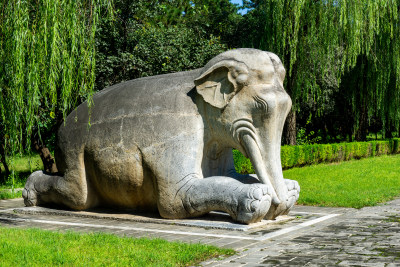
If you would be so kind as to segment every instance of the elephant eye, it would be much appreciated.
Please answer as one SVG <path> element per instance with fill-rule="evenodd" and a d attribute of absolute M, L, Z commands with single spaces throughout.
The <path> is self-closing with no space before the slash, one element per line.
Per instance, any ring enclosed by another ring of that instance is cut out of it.
<path fill-rule="evenodd" d="M 260 109 L 266 112 L 268 111 L 268 105 L 265 100 L 260 97 L 256 95 L 256 96 L 253 97 L 255 101 L 255 107 L 258 109 Z"/>

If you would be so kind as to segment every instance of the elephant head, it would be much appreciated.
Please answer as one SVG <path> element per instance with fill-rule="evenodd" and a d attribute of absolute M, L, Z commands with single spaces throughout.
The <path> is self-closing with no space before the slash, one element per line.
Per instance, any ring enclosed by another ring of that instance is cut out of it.
<path fill-rule="evenodd" d="M 291 195 L 282 173 L 280 154 L 281 138 L 284 122 L 292 104 L 291 99 L 284 89 L 283 85 L 285 70 L 279 58 L 273 53 L 252 49 L 235 49 L 221 54 L 212 59 L 203 69 L 201 74 L 195 81 L 197 93 L 212 107 L 219 110 L 218 119 L 213 122 L 223 128 L 230 145 L 240 151 L 251 160 L 259 181 L 274 189 L 272 196 L 275 209 L 273 217 L 281 214 L 288 210 L 298 198 Z"/>

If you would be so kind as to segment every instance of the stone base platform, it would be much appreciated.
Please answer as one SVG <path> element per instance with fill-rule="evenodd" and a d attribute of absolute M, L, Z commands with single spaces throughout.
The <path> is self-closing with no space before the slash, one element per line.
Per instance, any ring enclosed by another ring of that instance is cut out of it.
<path fill-rule="evenodd" d="M 43 215 L 52 215 L 87 218 L 98 219 L 108 219 L 122 221 L 127 221 L 145 223 L 150 223 L 181 226 L 198 227 L 209 229 L 234 230 L 239 231 L 248 231 L 252 229 L 270 227 L 279 224 L 283 224 L 295 219 L 295 216 L 280 216 L 275 220 L 263 220 L 260 222 L 247 225 L 234 222 L 228 214 L 221 212 L 211 212 L 204 216 L 198 218 L 182 219 L 165 219 L 154 213 L 139 213 L 136 211 L 108 209 L 95 209 L 88 211 L 76 211 L 50 208 L 40 207 L 22 207 L 13 209 L 14 212 L 18 214 Z"/>

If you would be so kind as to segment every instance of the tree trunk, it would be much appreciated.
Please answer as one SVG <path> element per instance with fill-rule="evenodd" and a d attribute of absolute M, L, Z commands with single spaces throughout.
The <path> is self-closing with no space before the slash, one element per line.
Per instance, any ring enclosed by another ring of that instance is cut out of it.
<path fill-rule="evenodd" d="M 296 137 L 296 113 L 292 108 L 286 119 L 285 126 L 285 130 L 284 132 L 285 136 L 284 140 L 285 144 L 290 145 L 295 145 L 297 144 Z"/>
<path fill-rule="evenodd" d="M 367 98 L 368 96 L 368 92 L 367 88 L 368 84 L 368 75 L 367 77 L 368 69 L 368 60 L 365 60 L 365 64 L 363 68 L 364 73 L 362 76 L 361 84 L 359 89 L 358 92 L 358 98 L 359 96 L 361 106 L 358 108 L 360 108 L 360 112 L 358 118 L 358 127 L 356 131 L 355 136 L 356 141 L 366 141 L 367 132 L 368 128 L 368 108 L 367 106 L 368 102 Z"/>
<path fill-rule="evenodd" d="M 399 124 L 398 134 L 398 138 L 400 138 L 400 126 Z"/>
<path fill-rule="evenodd" d="M 55 161 L 50 152 L 48 148 L 45 146 L 39 141 L 35 139 L 33 141 L 33 146 L 34 148 L 39 154 L 43 163 L 45 173 L 46 172 L 53 173 L 57 173 L 58 171 Z"/>
<path fill-rule="evenodd" d="M 295 95 L 294 94 L 294 87 L 295 75 L 297 68 L 297 61 L 292 67 L 292 74 L 286 76 L 286 84 L 285 89 L 292 99 L 292 103 L 293 103 L 292 107 L 286 119 L 284 128 L 283 132 L 284 140 L 284 144 L 289 145 L 295 145 L 297 144 L 296 135 L 296 112 L 294 109 L 294 103 L 296 103 L 296 99 L 294 99 Z M 287 64 L 291 61 L 290 55 L 290 51 L 285 57 L 286 64 Z"/>
<path fill-rule="evenodd" d="M 355 137 L 356 141 L 366 141 L 367 131 L 368 122 L 367 113 L 366 103 L 365 102 L 361 108 L 361 109 L 359 117 L 359 126 L 356 132 Z"/>
<path fill-rule="evenodd" d="M 5 151 L 4 147 L 4 143 L 1 143 L 0 146 L 0 155 L 1 163 L 2 163 L 5 170 L 4 175 L 1 175 L 0 173 L 0 184 L 4 184 L 7 180 L 8 175 L 9 177 L 10 171 L 8 165 L 7 166 Z"/>
<path fill-rule="evenodd" d="M 389 125 L 387 125 L 386 128 L 385 133 L 385 137 L 383 138 L 389 138 L 389 139 L 393 138 L 392 129 L 393 128 Z"/>

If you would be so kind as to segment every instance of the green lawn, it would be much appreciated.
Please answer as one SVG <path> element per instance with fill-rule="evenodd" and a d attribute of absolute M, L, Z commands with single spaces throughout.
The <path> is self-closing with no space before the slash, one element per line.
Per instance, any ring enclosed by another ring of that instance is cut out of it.
<path fill-rule="evenodd" d="M 12 158 L 14 167 L 14 170 L 20 173 L 28 173 L 35 170 L 39 170 L 43 168 L 43 165 L 41 160 L 38 154 L 34 154 L 31 156 L 26 155 L 20 156 L 16 156 Z M 1 172 L 5 172 L 2 164 L 0 164 L 0 168 Z M 11 168 L 11 166 L 8 167 Z"/>
<path fill-rule="evenodd" d="M 23 156 L 16 156 L 12 158 L 13 164 L 8 167 L 15 171 L 14 183 L 16 188 L 19 188 L 24 186 L 27 177 L 34 171 L 43 169 L 43 164 L 38 154 L 30 156 L 25 155 Z M 11 189 L 12 181 L 10 177 L 6 184 L 0 184 L 0 189 Z M 4 169 L 2 164 L 0 164 L 1 175 L 4 175 Z"/>
<path fill-rule="evenodd" d="M 21 198 L 22 196 L 22 191 L 15 192 L 11 192 L 8 190 L 0 190 L 0 200 L 9 199 L 17 198 Z"/>
<path fill-rule="evenodd" d="M 13 170 L 15 171 L 14 184 L 14 188 L 23 188 L 27 177 L 34 171 L 43 169 L 42 162 L 38 154 L 31 156 L 17 156 L 13 158 Z M 11 176 L 5 184 L 0 184 L 0 199 L 5 199 L 18 198 L 23 196 L 21 191 L 12 193 L 8 190 L 12 188 L 13 181 L 12 181 Z M 2 164 L 0 164 L 0 169 L 2 173 L 0 174 L 4 175 L 4 169 Z"/>
<path fill-rule="evenodd" d="M 16 229 L 0 227 L 0 266 L 53 266 L 57 265 L 78 266 L 184 266 L 193 265 L 207 259 L 223 255 L 233 255 L 235 252 L 231 249 L 221 249 L 213 246 L 198 244 L 187 244 L 179 242 L 169 242 L 159 239 L 148 239 L 144 238 L 136 239 L 125 237 L 119 237 L 110 234 L 100 233 L 83 234 L 71 232 L 64 233 L 47 231 L 36 229 Z"/>
<path fill-rule="evenodd" d="M 300 196 L 298 204 L 307 205 L 331 206 L 360 208 L 366 206 L 370 206 L 390 200 L 400 195 L 400 155 L 395 155 L 391 156 L 383 156 L 357 160 L 348 161 L 335 164 L 323 164 L 299 168 L 295 168 L 284 171 L 284 178 L 297 180 L 301 188 Z"/>
<path fill-rule="evenodd" d="M 284 178 L 297 180 L 300 184 L 301 188 L 300 198 L 298 204 L 306 205 L 335 206 L 360 208 L 366 206 L 376 205 L 378 203 L 384 202 L 400 195 L 400 155 L 395 155 L 391 156 L 382 156 L 331 164 L 321 164 L 299 168 L 295 168 L 284 171 Z M 31 169 L 36 170 L 42 168 L 39 156 L 33 156 L 29 165 L 28 157 L 15 158 L 15 162 L 16 170 L 18 174 L 16 181 L 16 187 L 23 187 L 25 180 L 31 172 Z M 17 197 L 21 197 L 21 192 L 13 195 L 9 192 L 2 191 L 2 189 L 11 188 L 11 180 L 5 185 L 0 185 L 0 199 Z"/>

